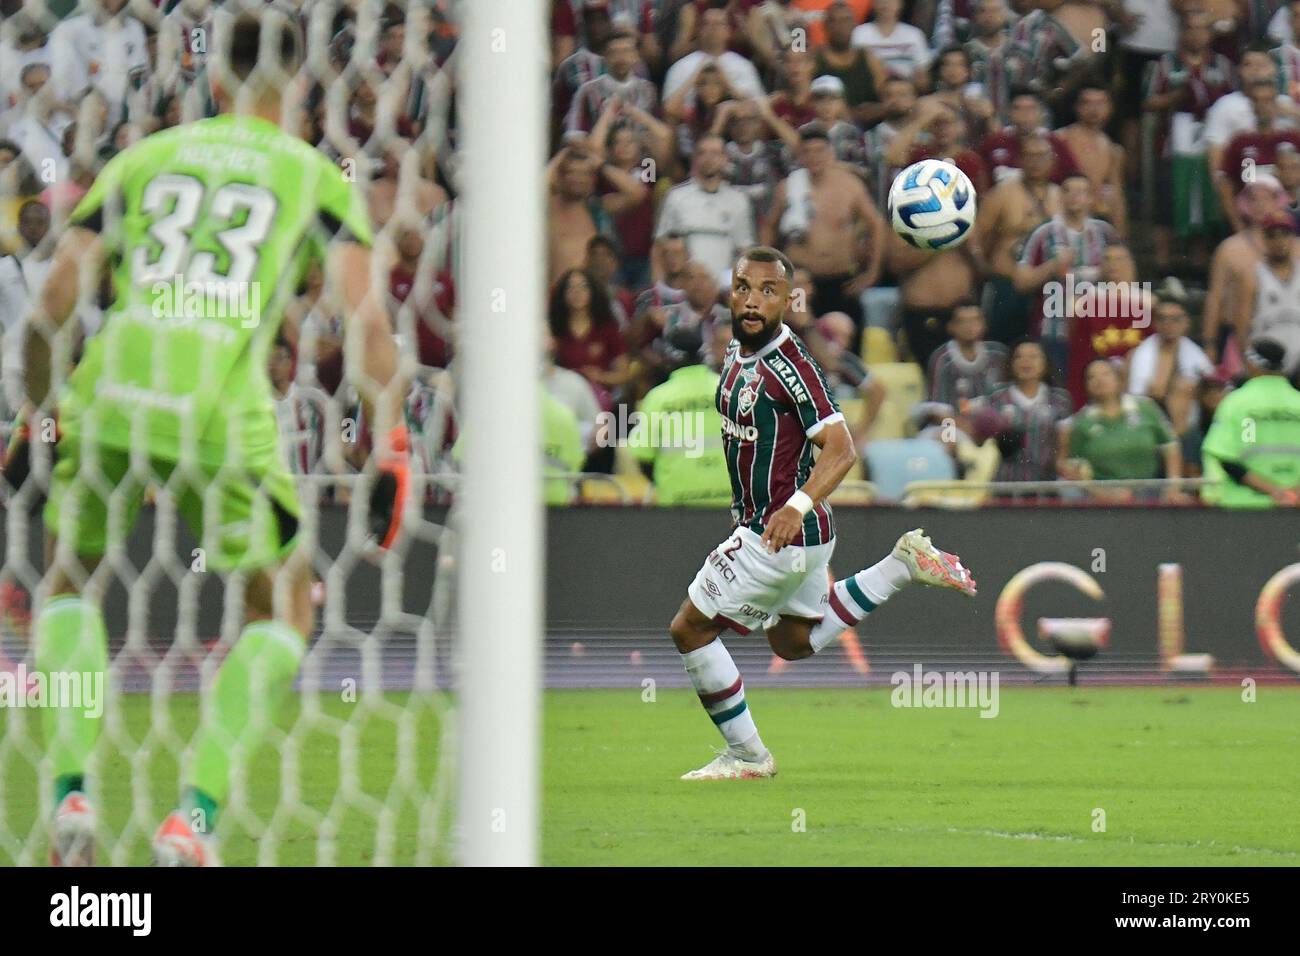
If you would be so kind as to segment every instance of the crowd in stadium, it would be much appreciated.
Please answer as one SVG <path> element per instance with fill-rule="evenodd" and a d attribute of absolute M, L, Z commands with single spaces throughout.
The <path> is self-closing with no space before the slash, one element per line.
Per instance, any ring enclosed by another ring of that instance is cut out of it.
<path fill-rule="evenodd" d="M 660 502 L 725 503 L 730 495 L 716 430 L 700 448 L 646 448 L 627 412 L 712 411 L 716 371 L 731 334 L 726 296 L 735 255 L 758 241 L 781 248 L 796 265 L 789 323 L 825 369 L 864 457 L 861 475 L 883 488 L 912 477 L 1013 481 L 1225 476 L 1201 446 L 1221 401 L 1259 373 L 1293 377 L 1300 363 L 1300 4 L 1266 0 L 599 0 L 552 0 L 551 158 L 546 173 L 549 301 L 541 402 L 548 469 L 607 474 L 639 499 L 650 477 Z M 210 114 L 201 44 L 209 0 L 49 2 L 50 16 L 33 18 L 6 0 L 0 47 L 0 314 L 5 325 L 5 400 L 20 397 L 21 360 L 14 333 L 40 283 L 61 223 L 108 158 L 146 134 Z M 456 43 L 453 2 L 418 4 L 432 57 L 414 63 L 403 54 L 411 9 L 386 6 L 369 60 L 356 69 L 356 1 L 340 4 L 328 24 L 330 77 L 300 76 L 302 136 L 358 173 L 385 258 L 393 322 L 423 366 L 406 407 L 426 472 L 455 469 L 455 301 L 448 237 L 456 188 L 454 88 L 442 66 Z M 341 317 L 325 299 L 318 270 L 302 282 L 270 360 L 289 457 L 298 472 L 354 468 L 365 460 L 365 428 L 342 372 Z M 935 254 L 908 247 L 887 224 L 886 194 L 897 171 L 922 157 L 950 158 L 978 188 L 979 217 L 969 242 Z M 1257 503 L 1293 501 L 1259 481 L 1251 492 Z M 548 486 L 548 501 L 567 500 L 571 485 Z M 1160 496 L 1181 504 L 1185 493 L 1168 484 Z"/>
<path fill-rule="evenodd" d="M 0 257 L 0 313 L 4 334 L 2 427 L 8 432 L 23 398 L 22 325 L 40 293 L 62 225 L 102 168 L 117 153 L 152 133 L 215 114 L 205 64 L 217 4 L 206 0 L 49 2 L 43 15 L 5 0 L 0 28 Z M 372 57 L 355 57 L 359 3 L 332 5 L 324 22 L 328 64 L 307 68 L 291 83 L 292 123 L 357 182 L 368 204 L 395 331 L 421 363 L 405 405 L 415 453 L 426 474 L 449 470 L 456 436 L 451 377 L 453 292 L 447 236 L 451 211 L 447 104 L 438 102 L 438 89 L 451 90 L 440 69 L 454 47 L 457 29 L 445 3 L 422 5 L 417 23 L 426 31 L 423 61 L 405 55 L 407 15 L 402 5 L 379 5 Z M 267 363 L 286 455 L 296 473 L 354 472 L 369 456 L 370 437 L 356 391 L 344 380 L 343 315 L 324 292 L 319 265 L 309 269 L 294 293 Z M 97 302 L 79 312 L 82 339 L 99 328 L 108 299 L 107 289 Z M 314 3 L 279 4 L 297 16 L 312 50 Z"/>
<path fill-rule="evenodd" d="M 797 266 L 791 324 L 827 371 L 864 453 L 864 476 L 886 486 L 901 468 L 916 477 L 1036 481 L 1221 476 L 1218 459 L 1203 466 L 1202 441 L 1224 396 L 1261 371 L 1293 376 L 1300 361 L 1300 206 L 1299 4 L 1221 0 L 816 0 L 559 0 L 554 5 L 553 158 L 549 172 L 551 328 L 557 363 L 583 375 L 605 407 L 641 400 L 683 363 L 716 366 L 728 333 L 724 303 L 733 258 L 750 243 L 776 244 Z M 911 249 L 888 228 L 886 195 L 898 170 L 929 157 L 951 159 L 979 190 L 979 215 L 971 241 L 938 254 Z M 1187 500 L 1177 486 L 1166 485 L 1165 501 Z M 1291 503 L 1288 494 L 1257 494 L 1258 500 Z M 610 464 L 597 447 L 587 466 Z"/>

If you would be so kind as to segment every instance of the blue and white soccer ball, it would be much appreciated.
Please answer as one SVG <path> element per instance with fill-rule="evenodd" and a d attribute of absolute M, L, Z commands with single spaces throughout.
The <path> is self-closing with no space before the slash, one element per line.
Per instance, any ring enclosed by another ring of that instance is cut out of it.
<path fill-rule="evenodd" d="M 894 179 L 888 197 L 888 211 L 892 227 L 898 235 L 916 248 L 932 251 L 954 248 L 966 240 L 975 222 L 976 210 L 976 192 L 968 177 L 952 163 L 936 159 L 926 159 L 905 168 Z"/>

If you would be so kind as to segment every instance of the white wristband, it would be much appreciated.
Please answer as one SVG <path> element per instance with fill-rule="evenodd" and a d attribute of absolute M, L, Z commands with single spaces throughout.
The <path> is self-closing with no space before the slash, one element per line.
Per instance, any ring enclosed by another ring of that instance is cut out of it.
<path fill-rule="evenodd" d="M 810 496 L 801 490 L 796 490 L 786 502 L 786 506 L 794 507 L 803 516 L 807 514 L 813 507 L 814 503 Z"/>

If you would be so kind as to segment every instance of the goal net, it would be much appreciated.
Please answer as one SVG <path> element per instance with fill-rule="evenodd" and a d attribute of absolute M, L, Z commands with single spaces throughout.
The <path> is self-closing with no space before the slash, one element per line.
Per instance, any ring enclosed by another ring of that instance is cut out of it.
<path fill-rule="evenodd" d="M 267 725 L 257 748 L 232 760 L 229 792 L 214 830 L 225 865 L 435 864 L 454 860 L 453 825 L 452 552 L 447 516 L 456 449 L 453 250 L 457 182 L 452 101 L 459 4 L 445 0 L 311 0 L 216 4 L 201 0 L 30 0 L 0 27 L 7 133 L 21 151 L 0 173 L 0 244 L 17 251 L 27 277 L 39 279 L 73 210 L 110 158 L 154 132 L 216 114 L 211 80 L 239 89 L 213 38 L 217 19 L 245 8 L 297 22 L 305 44 L 297 71 L 279 78 L 286 106 L 281 125 L 323 152 L 360 191 L 374 235 L 371 281 L 393 323 L 402 374 L 410 379 L 403 410 L 411 438 L 412 500 L 397 547 L 377 555 L 367 525 L 376 440 L 364 413 L 343 336 L 344 306 L 318 256 L 300 274 L 284 275 L 268 298 L 284 319 L 265 347 L 283 458 L 298 488 L 300 550 L 310 559 L 315 625 L 287 702 L 268 713 L 254 693 L 252 721 Z M 56 798 L 40 708 L 77 689 L 86 712 L 101 712 L 99 737 L 84 772 L 97 815 L 97 863 L 148 864 L 153 832 L 177 803 L 216 674 L 242 633 L 249 576 L 213 569 L 208 542 L 192 537 L 185 516 L 198 464 L 186 450 L 175 468 L 162 475 L 134 443 L 125 474 L 144 485 L 144 503 L 129 535 L 132 500 L 104 460 L 78 459 L 88 485 L 103 491 L 108 549 L 97 568 L 81 568 L 80 591 L 101 606 L 109 641 L 104 685 L 58 686 L 35 666 L 34 624 L 47 596 L 44 506 L 57 460 L 57 400 L 52 398 L 31 419 L 30 468 L 18 487 L 5 488 L 3 563 L 0 567 L 0 865 L 45 865 Z M 51 341 L 55 396 L 112 309 L 112 295 L 87 276 L 73 318 Z M 23 316 L 5 315 L 4 423 L 9 430 L 22 402 Z M 49 211 L 50 226 L 32 248 L 20 214 L 33 201 Z M 180 215 L 180 194 L 155 209 L 162 218 Z M 255 211 L 231 222 L 248 239 Z M 106 203 L 101 235 L 113 234 L 112 205 Z M 242 468 L 237 455 L 218 474 Z M 202 377 L 202 355 L 189 358 Z"/>

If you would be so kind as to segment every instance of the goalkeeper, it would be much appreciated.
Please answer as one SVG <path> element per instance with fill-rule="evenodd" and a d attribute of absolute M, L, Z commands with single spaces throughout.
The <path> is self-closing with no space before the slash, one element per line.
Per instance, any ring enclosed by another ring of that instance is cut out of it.
<path fill-rule="evenodd" d="M 59 245 L 26 341 L 28 400 L 40 415 L 51 401 L 51 368 L 59 368 L 80 290 L 94 290 L 104 263 L 111 269 L 113 299 L 100 332 L 87 343 L 84 358 L 57 396 L 60 431 L 46 510 L 46 599 L 35 625 L 36 667 L 43 673 L 103 674 L 107 667 L 106 627 L 96 599 L 107 582 L 98 567 L 105 552 L 123 545 L 151 479 L 169 486 L 214 570 L 242 574 L 246 624 L 210 687 L 179 809 L 165 819 L 152 844 L 156 864 L 213 865 L 212 829 L 230 789 L 231 764 L 253 750 L 291 686 L 313 627 L 308 554 L 298 547 L 300 508 L 293 481 L 282 462 L 267 365 L 283 307 L 310 261 L 322 259 L 349 316 L 345 337 L 348 373 L 376 427 L 378 476 L 371 499 L 371 527 L 385 548 L 393 544 L 406 496 L 408 441 L 401 419 L 397 356 L 389 322 L 371 287 L 370 229 L 363 199 L 335 166 L 313 147 L 281 130 L 281 92 L 302 63 L 302 41 L 294 25 L 269 7 L 260 14 L 219 14 L 209 65 L 211 90 L 221 115 L 154 134 L 111 160 L 75 210 Z M 76 707 L 50 707 L 43 714 L 46 749 L 54 777 L 53 862 L 81 866 L 93 862 L 95 817 L 84 774 L 99 732 L 99 719 Z M 180 288 L 204 290 L 176 297 Z"/>

